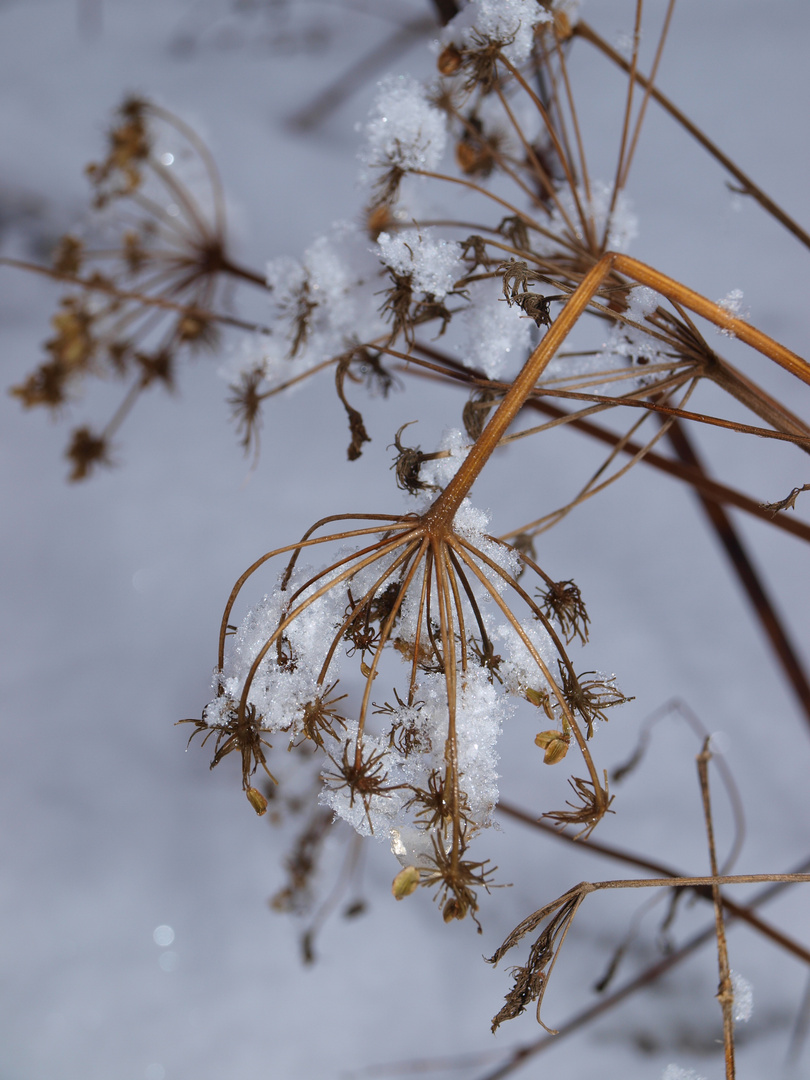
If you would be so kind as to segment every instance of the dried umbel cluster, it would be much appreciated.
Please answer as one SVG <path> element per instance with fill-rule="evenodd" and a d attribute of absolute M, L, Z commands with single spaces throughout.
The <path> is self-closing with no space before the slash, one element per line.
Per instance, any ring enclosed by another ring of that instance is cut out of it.
<path fill-rule="evenodd" d="M 53 335 L 45 344 L 47 359 L 11 392 L 26 408 L 43 407 L 58 412 L 77 397 L 88 378 L 116 379 L 128 387 L 112 418 L 97 432 L 83 424 L 74 431 L 67 452 L 73 481 L 86 478 L 96 466 L 110 463 L 111 439 L 141 394 L 154 385 L 174 390 L 177 368 L 184 355 L 215 347 L 219 339 L 212 309 L 223 276 L 265 285 L 262 277 L 232 263 L 227 253 L 223 195 L 216 166 L 207 148 L 192 129 L 172 113 L 144 100 L 132 97 L 124 102 L 108 135 L 106 158 L 86 168 L 93 194 L 91 215 L 82 233 L 64 235 L 54 253 L 52 267 L 39 269 L 68 286 L 52 319 Z"/>
<path fill-rule="evenodd" d="M 598 183 L 588 172 L 564 57 L 574 12 L 559 5 L 476 0 L 447 29 L 438 62 L 444 81 L 429 89 L 409 79 L 385 79 L 366 128 L 367 236 L 348 224 L 315 243 L 300 262 L 279 259 L 268 268 L 275 316 L 260 359 L 242 368 L 232 401 L 248 445 L 265 399 L 290 383 L 331 366 L 350 428 L 349 458 L 358 457 L 368 437 L 360 414 L 346 399 L 347 379 L 391 387 L 390 362 L 400 360 L 471 387 L 462 431 L 449 432 L 442 449 L 426 454 L 395 437 L 397 484 L 416 498 L 414 513 L 324 518 L 299 542 L 266 554 L 239 579 L 223 615 L 214 698 L 194 725 L 216 744 L 213 765 L 235 750 L 242 756 L 242 785 L 259 813 L 266 801 L 251 779 L 259 766 L 269 773 L 268 746 L 309 744 L 323 756 L 321 802 L 361 833 L 388 839 L 403 868 L 393 884 L 398 899 L 422 885 L 435 887 L 447 920 L 477 911 L 476 891 L 490 884 L 488 861 L 468 858 L 471 841 L 489 823 L 498 794 L 496 738 L 521 700 L 534 707 L 538 765 L 560 763 L 574 745 L 586 766 L 567 808 L 546 810 L 553 822 L 586 837 L 611 805 L 606 778 L 593 763 L 587 742 L 610 707 L 626 700 L 611 678 L 576 670 L 567 650 L 573 638 L 587 639 L 588 618 L 575 583 L 550 579 L 531 556 L 531 537 L 615 478 L 607 470 L 648 414 L 659 413 L 659 429 L 630 459 L 633 464 L 679 418 L 693 418 L 684 406 L 701 378 L 711 378 L 773 426 L 774 432 L 700 415 L 700 419 L 808 445 L 808 428 L 719 357 L 701 335 L 689 311 L 753 346 L 807 382 L 805 362 L 741 320 L 731 302 L 715 303 L 617 250 L 631 241 L 635 225 L 623 195 L 640 127 L 630 124 L 634 82 L 630 80 L 625 133 L 613 184 Z M 467 499 L 476 478 L 503 440 L 541 432 L 547 425 L 507 435 L 521 411 L 550 395 L 588 403 L 555 423 L 622 406 L 641 411 L 606 462 L 568 507 L 516 529 L 514 546 L 494 538 Z M 230 613 L 245 583 L 266 563 L 285 554 L 290 557 L 275 589 L 235 628 Z M 437 219 L 414 213 L 428 179 L 470 198 L 470 215 Z M 564 347 L 593 315 L 599 347 Z M 322 569 L 302 569 L 303 554 L 337 547 Z M 457 172 L 440 172 L 448 140 L 455 140 Z M 360 691 L 342 676 L 347 659 L 359 665 Z M 469 232 L 471 216 L 496 209 L 495 219 Z M 447 341 L 445 353 L 423 340 L 426 329 Z"/>
<path fill-rule="evenodd" d="M 75 431 L 68 452 L 75 480 L 110 458 L 111 440 L 135 402 L 152 385 L 173 386 L 180 356 L 214 341 L 216 327 L 257 331 L 228 361 L 229 405 L 244 451 L 256 451 L 264 406 L 276 393 L 317 374 L 331 371 L 350 428 L 349 458 L 359 458 L 369 438 L 351 384 L 382 394 L 421 373 L 471 391 L 459 420 L 471 442 L 479 434 L 487 412 L 504 394 L 557 311 L 606 252 L 623 252 L 638 229 L 625 192 L 650 97 L 672 108 L 652 86 L 661 48 L 648 81 L 637 70 L 640 12 L 629 65 L 577 18 L 576 5 L 565 0 L 474 0 L 443 30 L 437 62 L 440 79 L 429 86 L 403 76 L 383 79 L 366 126 L 361 161 L 367 197 L 362 223 L 343 222 L 313 242 L 301 259 L 275 258 L 261 272 L 238 264 L 228 250 L 223 198 L 214 160 L 200 138 L 179 118 L 139 98 L 125 102 L 109 135 L 106 158 L 88 169 L 99 225 L 62 239 L 52 269 L 34 268 L 68 284 L 46 347 L 48 359 L 12 391 L 24 405 L 61 410 L 89 377 L 121 378 L 128 388 L 114 416 L 100 430 L 83 425 Z M 590 295 L 574 336 L 548 363 L 526 403 L 567 425 L 619 408 L 631 418 L 599 472 L 559 510 L 513 530 L 529 539 L 638 462 L 679 418 L 808 445 L 808 427 L 718 354 L 686 311 L 692 304 L 683 291 L 674 295 L 664 275 L 622 269 L 614 259 Z M 623 129 L 617 160 L 601 166 L 609 181 L 595 177 L 582 140 L 566 52 L 582 38 L 630 71 Z M 221 281 L 262 288 L 270 309 L 262 327 L 216 310 Z M 701 380 L 711 380 L 752 411 L 757 420 L 750 426 L 690 407 Z M 734 294 L 712 309 L 729 317 L 720 328 L 729 334 L 740 302 Z M 400 481 L 415 491 L 424 487 L 413 455 L 409 470 L 397 469 Z M 724 160 L 746 192 L 779 213 L 748 179 Z M 649 417 L 661 420 L 646 442 L 635 438 Z M 632 446 L 629 463 L 618 468 L 615 459 Z M 558 404 L 569 401 L 576 407 L 561 415 Z"/>
<path fill-rule="evenodd" d="M 318 763 L 318 806 L 303 833 L 279 907 L 292 910 L 308 887 L 330 818 L 389 843 L 401 866 L 392 887 L 398 900 L 423 887 L 433 891 L 446 921 L 477 916 L 480 892 L 492 886 L 494 869 L 478 849 L 499 797 L 497 737 L 520 709 L 534 721 L 525 734 L 538 769 L 576 761 L 569 804 L 533 809 L 584 840 L 612 805 L 606 777 L 591 757 L 589 738 L 624 696 L 612 678 L 575 665 L 569 648 L 587 640 L 589 618 L 576 582 L 546 575 L 534 557 L 534 540 L 584 500 L 605 490 L 668 433 L 689 451 L 684 420 L 810 448 L 809 426 L 724 358 L 697 322 L 746 343 L 808 385 L 809 365 L 744 321 L 737 290 L 716 303 L 625 253 L 638 227 L 625 192 L 651 99 L 666 108 L 733 175 L 736 185 L 810 247 L 810 239 L 654 88 L 672 3 L 647 78 L 638 72 L 642 4 L 637 2 L 630 60 L 623 60 L 583 21 L 571 0 L 471 0 L 441 33 L 433 82 L 384 78 L 365 126 L 362 215 L 316 239 L 300 259 L 275 258 L 262 273 L 241 267 L 228 255 L 219 181 L 209 151 L 179 119 L 143 101 L 127 101 L 110 136 L 107 158 L 89 171 L 97 209 L 125 229 L 106 247 L 66 237 L 48 274 L 71 285 L 55 320 L 48 361 L 12 392 L 27 406 L 60 407 L 88 375 L 111 374 L 131 380 L 123 405 L 100 433 L 80 427 L 68 451 L 76 480 L 108 457 L 109 439 L 142 391 L 156 382 L 171 386 L 178 352 L 211 341 L 214 325 L 248 326 L 214 310 L 221 276 L 264 288 L 269 310 L 261 335 L 230 360 L 229 406 L 245 451 L 255 449 L 266 402 L 296 383 L 329 371 L 349 426 L 348 458 L 355 461 L 371 442 L 356 400 L 364 386 L 372 397 L 423 377 L 467 391 L 453 427 L 434 451 L 407 444 L 405 423 L 392 437 L 395 482 L 411 501 L 404 512 L 323 517 L 301 540 L 263 555 L 237 582 L 222 617 L 213 697 L 191 733 L 214 745 L 212 767 L 238 754 L 243 789 L 257 814 L 268 808 L 258 770 L 271 780 L 281 753 L 291 748 Z M 605 460 L 565 504 L 554 510 L 524 505 L 499 539 L 469 500 L 473 484 L 499 446 L 567 424 L 611 445 Z M 567 53 L 587 42 L 628 73 L 618 154 L 595 173 L 583 142 Z M 560 946 L 585 895 L 618 882 L 578 886 L 524 920 L 492 958 L 497 961 L 528 935 L 537 935 L 495 1025 L 540 1001 Z M 278 561 L 284 564 L 274 584 L 237 626 L 230 621 L 244 589 Z M 752 413 L 752 423 L 713 414 L 698 401 L 706 380 Z M 712 878 L 677 880 L 684 888 L 710 885 L 715 908 L 722 908 L 711 836 Z M 714 483 L 713 496 L 763 515 L 750 498 Z M 182 156 L 197 165 L 203 187 L 180 177 Z M 792 505 L 803 486 L 769 508 L 775 514 Z M 710 483 L 694 465 L 690 481 L 705 494 Z M 157 132 L 170 130 L 186 149 L 172 149 Z M 592 422 L 608 411 L 617 419 L 610 431 Z M 536 427 L 519 426 L 529 413 L 545 417 Z"/>
<path fill-rule="evenodd" d="M 450 485 L 425 514 L 391 518 L 381 515 L 320 521 L 298 544 L 266 554 L 237 581 L 223 617 L 215 697 L 194 726 L 217 740 L 212 766 L 233 750 L 242 756 L 242 784 L 253 807 L 262 814 L 266 805 L 252 778 L 258 765 L 269 772 L 266 756 L 271 741 L 287 748 L 306 743 L 323 755 L 321 802 L 361 833 L 387 839 L 403 867 L 393 886 L 399 900 L 420 885 L 436 887 L 445 920 L 476 914 L 476 889 L 490 884 L 487 863 L 466 857 L 473 836 L 488 825 L 498 796 L 496 739 L 521 699 L 535 708 L 534 738 L 538 764 L 560 762 L 573 745 L 583 757 L 588 775 L 572 782 L 576 797 L 568 807 L 548 814 L 559 826 L 573 825 L 587 835 L 610 806 L 607 782 L 592 762 L 587 741 L 606 709 L 625 700 L 612 679 L 578 675 L 565 647 L 573 636 L 587 637 L 587 613 L 572 582 L 554 582 L 529 558 L 485 533 L 486 519 L 465 500 L 453 514 L 454 493 Z M 275 589 L 246 616 L 226 649 L 232 608 L 243 587 L 265 563 L 286 553 L 289 557 Z M 362 690 L 353 710 L 337 683 L 350 659 L 359 670 Z M 301 556 L 352 543 L 319 572 L 300 567 Z M 323 535 L 338 520 L 343 528 Z M 385 689 L 393 670 L 393 691 Z"/>

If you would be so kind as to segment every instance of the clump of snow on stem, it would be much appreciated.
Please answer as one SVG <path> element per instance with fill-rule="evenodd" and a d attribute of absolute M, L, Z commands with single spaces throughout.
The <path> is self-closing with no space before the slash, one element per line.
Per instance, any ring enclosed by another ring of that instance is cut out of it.
<path fill-rule="evenodd" d="M 234 637 L 223 671 L 215 674 L 216 683 L 225 693 L 208 706 L 207 719 L 213 723 L 213 710 L 227 708 L 229 702 L 240 698 L 251 667 L 268 641 L 276 634 L 276 640 L 267 651 L 252 681 L 247 702 L 256 708 L 265 729 L 289 731 L 292 742 L 299 734 L 297 722 L 303 718 L 304 706 L 320 695 L 323 679 L 319 685 L 324 651 L 321 644 L 332 637 L 343 616 L 340 590 L 331 590 L 306 606 L 301 606 L 318 586 L 312 586 L 296 598 L 292 608 L 303 607 L 285 630 L 281 650 L 291 650 L 296 663 L 285 666 L 278 664 L 278 625 L 287 612 L 296 583 L 304 583 L 303 571 L 299 571 L 284 590 L 277 588 L 247 614 Z M 338 651 L 328 671 L 330 682 L 337 678 L 339 663 Z"/>
<path fill-rule="evenodd" d="M 546 669 L 550 671 L 558 655 L 556 648 L 550 635 L 541 622 L 534 620 L 523 620 L 520 624 L 520 634 L 512 624 L 503 623 L 495 629 L 493 636 L 501 645 L 503 659 L 499 672 L 505 686 L 510 692 L 522 695 L 529 688 L 540 691 L 548 691 L 549 685 L 542 668 L 538 664 L 533 652 L 539 656 Z M 527 647 L 527 640 L 532 648 Z"/>
<path fill-rule="evenodd" d="M 456 473 L 469 452 L 470 444 L 468 437 L 458 429 L 445 429 L 437 449 L 440 456 L 422 463 L 420 470 L 420 479 L 434 488 L 446 488 Z M 436 494 L 428 489 L 424 508 L 426 511 Z"/>
<path fill-rule="evenodd" d="M 520 307 L 505 303 L 499 290 L 493 289 L 492 282 L 472 282 L 467 288 L 471 303 L 458 316 L 462 337 L 456 351 L 463 356 L 466 366 L 480 369 L 490 379 L 501 378 L 516 371 L 526 358 L 531 343 L 532 321 L 521 317 Z"/>
<path fill-rule="evenodd" d="M 413 78 L 406 76 L 389 76 L 378 83 L 378 92 L 365 127 L 366 145 L 359 155 L 362 162 L 368 167 L 373 168 L 394 166 L 406 171 L 415 169 L 433 171 L 439 164 L 444 152 L 447 136 L 445 115 L 427 100 L 425 87 Z"/>
<path fill-rule="evenodd" d="M 589 186 L 590 198 L 582 185 L 578 186 L 576 200 L 568 187 L 559 192 L 560 205 L 574 226 L 575 236 L 578 241 L 583 242 L 585 237 L 577 206 L 578 202 L 599 244 L 605 237 L 605 250 L 624 252 L 638 233 L 638 219 L 632 209 L 631 201 L 624 191 L 619 191 L 611 210 L 613 186 L 602 181 L 592 180 Z M 559 208 L 555 208 L 548 228 L 564 237 L 570 230 Z"/>
<path fill-rule="evenodd" d="M 374 835 L 379 839 L 388 837 L 396 822 L 407 793 L 397 789 L 391 770 L 393 759 L 389 751 L 387 738 L 364 734 L 362 740 L 363 757 L 382 754 L 381 764 L 382 771 L 387 773 L 384 786 L 393 788 L 382 793 L 366 796 L 366 801 L 354 794 L 345 786 L 330 782 L 329 776 L 341 762 L 344 747 L 350 760 L 354 757 L 358 728 L 357 722 L 349 720 L 346 727 L 342 744 L 335 744 L 323 772 L 325 784 L 318 801 L 332 810 L 336 816 L 344 820 L 362 836 Z"/>
<path fill-rule="evenodd" d="M 742 320 L 746 320 L 749 316 L 749 310 L 743 303 L 744 292 L 740 289 L 733 289 L 723 298 L 717 301 L 718 306 L 728 313 L 729 316 Z M 718 332 L 728 337 L 735 337 L 734 331 L 729 328 L 717 327 Z"/>
<path fill-rule="evenodd" d="M 469 498 L 465 498 L 460 505 L 453 522 L 454 530 L 459 537 L 472 545 L 506 574 L 514 578 L 519 575 L 521 564 L 517 552 L 509 545 L 493 538 L 487 532 L 491 520 L 489 512 L 476 507 L 471 502 Z M 490 583 L 499 594 L 505 586 L 504 578 L 496 570 L 484 563 L 480 567 Z M 484 599 L 489 599 L 488 594 L 484 593 Z"/>
<path fill-rule="evenodd" d="M 751 983 L 739 973 L 731 971 L 731 979 L 734 998 L 733 1007 L 733 1018 L 736 1023 L 743 1023 L 750 1020 L 753 1010 L 753 989 Z"/>
<path fill-rule="evenodd" d="M 377 242 L 381 258 L 385 264 L 400 275 L 410 275 L 412 289 L 432 296 L 435 300 L 442 300 L 452 291 L 457 281 L 464 276 L 466 267 L 461 257 L 461 248 L 457 243 L 448 241 L 437 236 L 434 230 L 405 229 L 395 234 L 381 233 Z"/>
<path fill-rule="evenodd" d="M 665 303 L 665 298 L 655 291 L 647 287 L 635 287 L 627 295 L 627 309 L 624 313 L 629 322 L 616 322 L 603 346 L 601 361 L 611 356 L 626 358 L 636 365 L 645 366 L 660 362 L 666 362 L 666 358 L 660 351 L 661 343 L 644 330 L 643 325 L 646 318 L 655 312 L 657 308 Z"/>
<path fill-rule="evenodd" d="M 368 239 L 354 224 L 337 222 L 328 236 L 321 236 L 312 243 L 300 260 L 285 256 L 274 259 L 267 266 L 266 279 L 271 291 L 270 298 L 273 327 L 279 327 L 274 333 L 262 337 L 263 368 L 268 387 L 272 388 L 340 353 L 353 341 L 372 338 L 382 332 L 383 325 L 374 305 L 368 304 L 367 286 L 378 278 L 378 266 L 368 249 Z M 291 372 L 289 363 L 295 361 L 295 369 Z"/>
<path fill-rule="evenodd" d="M 482 39 L 494 43 L 500 43 L 503 55 L 512 63 L 519 64 L 529 57 L 534 41 L 536 28 L 541 24 L 551 22 L 553 14 L 534 0 L 471 0 L 449 24 L 443 37 L 443 43 L 451 42 L 463 48 L 473 49 L 480 48 Z"/>

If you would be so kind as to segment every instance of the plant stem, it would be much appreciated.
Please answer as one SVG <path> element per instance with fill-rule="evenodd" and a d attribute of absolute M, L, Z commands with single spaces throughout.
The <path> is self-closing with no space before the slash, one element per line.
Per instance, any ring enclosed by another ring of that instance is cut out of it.
<path fill-rule="evenodd" d="M 671 278 L 635 259 L 618 253 L 608 252 L 597 261 L 571 295 L 562 311 L 533 352 L 450 483 L 425 515 L 426 525 L 440 532 L 449 530 L 456 512 L 496 447 L 533 392 L 538 379 L 609 274 L 620 273 L 655 290 L 712 322 L 759 351 L 803 381 L 810 384 L 810 364 L 752 326 L 732 316 L 721 307 Z"/>

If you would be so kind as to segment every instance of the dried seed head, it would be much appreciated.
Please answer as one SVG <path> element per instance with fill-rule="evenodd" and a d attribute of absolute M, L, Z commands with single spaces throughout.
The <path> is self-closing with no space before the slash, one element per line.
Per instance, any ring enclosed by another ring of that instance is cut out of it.
<path fill-rule="evenodd" d="M 103 435 L 99 436 L 94 435 L 88 427 L 83 426 L 74 430 L 72 438 L 65 455 L 72 464 L 72 468 L 69 477 L 70 481 L 75 482 L 86 479 L 90 474 L 95 466 L 100 464 L 109 465 L 108 444 L 106 439 Z"/>
<path fill-rule="evenodd" d="M 81 268 L 84 245 L 81 241 L 67 233 L 59 241 L 53 255 L 53 267 L 58 273 L 72 275 L 78 274 Z"/>
<path fill-rule="evenodd" d="M 561 731 L 550 730 L 538 733 L 535 738 L 535 744 L 545 751 L 544 758 L 544 764 L 556 764 L 566 756 L 570 743 L 570 734 Z"/>

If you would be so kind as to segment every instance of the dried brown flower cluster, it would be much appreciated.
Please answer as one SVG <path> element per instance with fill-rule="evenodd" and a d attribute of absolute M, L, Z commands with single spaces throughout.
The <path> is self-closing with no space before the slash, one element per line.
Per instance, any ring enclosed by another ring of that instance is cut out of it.
<path fill-rule="evenodd" d="M 106 158 L 88 166 L 87 173 L 93 190 L 92 217 L 82 237 L 68 233 L 56 247 L 51 268 L 38 269 L 68 286 L 52 319 L 53 335 L 45 344 L 47 359 L 10 392 L 27 408 L 45 407 L 57 413 L 75 400 L 88 378 L 114 379 L 128 384 L 125 395 L 114 415 L 99 431 L 81 425 L 74 432 L 66 452 L 73 480 L 83 480 L 99 465 L 110 464 L 111 439 L 142 393 L 154 385 L 173 391 L 182 357 L 218 345 L 217 319 L 212 310 L 220 283 L 226 276 L 265 287 L 262 277 L 234 263 L 228 255 L 222 191 L 216 166 L 207 148 L 186 124 L 168 111 L 139 98 L 125 100 L 109 133 Z"/>

